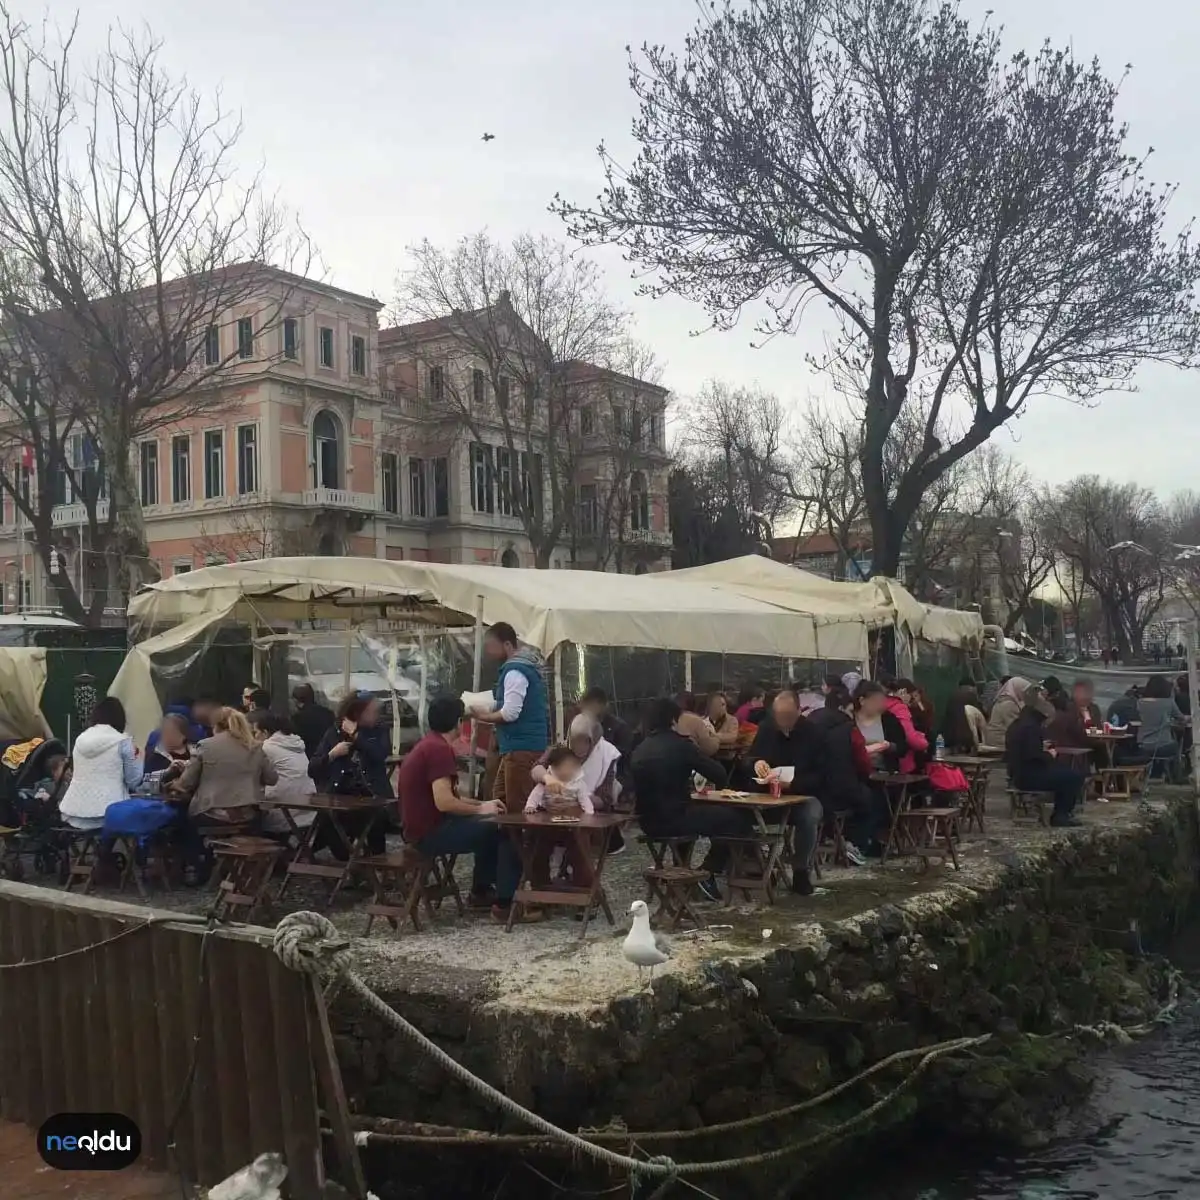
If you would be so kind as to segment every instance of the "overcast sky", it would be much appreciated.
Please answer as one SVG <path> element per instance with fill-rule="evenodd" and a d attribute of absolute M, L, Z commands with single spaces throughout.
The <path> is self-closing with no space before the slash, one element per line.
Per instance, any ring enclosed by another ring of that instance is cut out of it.
<path fill-rule="evenodd" d="M 527 229 L 561 235 L 561 224 L 545 210 L 556 191 L 583 202 L 597 193 L 602 177 L 594 148 L 603 138 L 622 161 L 632 157 L 629 129 L 634 110 L 623 47 L 649 40 L 679 47 L 695 19 L 691 0 L 325 0 L 87 0 L 81 19 L 81 40 L 91 50 L 110 22 L 148 22 L 165 42 L 166 61 L 202 88 L 222 86 L 226 101 L 244 112 L 246 159 L 261 159 L 285 200 L 298 210 L 324 256 L 331 281 L 390 301 L 406 245 L 425 237 L 444 244 L 484 226 L 503 239 Z M 1171 0 L 971 0 L 964 9 L 979 16 L 993 7 L 1013 48 L 1071 41 L 1078 56 L 1097 56 L 1110 76 L 1133 64 L 1120 106 L 1135 149 L 1155 146 L 1153 177 L 1181 184 L 1173 212 L 1180 222 L 1200 210 L 1200 159 L 1195 150 L 1200 118 L 1195 56 L 1200 44 L 1200 7 Z M 1092 412 L 1057 401 L 1041 401 L 1009 434 L 998 435 L 1039 476 L 1050 481 L 1089 470 L 1170 490 L 1193 485 L 1197 439 L 1193 427 L 1198 381 L 1193 375 L 1152 367 L 1140 373 L 1140 394 L 1109 396 Z M 752 349 L 750 328 L 692 337 L 704 314 L 683 300 L 635 300 L 628 267 L 612 254 L 602 257 L 614 294 L 635 310 L 640 334 L 667 364 L 665 383 L 684 396 L 715 374 L 735 383 L 759 382 L 799 408 L 824 389 L 804 365 L 805 335 Z M 50 14 L 68 21 L 75 5 L 51 0 Z M 39 9 L 16 0 L 17 8 L 32 18 Z"/>

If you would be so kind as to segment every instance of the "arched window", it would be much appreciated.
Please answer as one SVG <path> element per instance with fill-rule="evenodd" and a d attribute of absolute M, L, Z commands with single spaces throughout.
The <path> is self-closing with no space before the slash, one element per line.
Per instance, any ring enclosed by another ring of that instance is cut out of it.
<path fill-rule="evenodd" d="M 646 478 L 643 472 L 636 471 L 631 474 L 630 485 L 630 526 L 632 530 L 650 530 L 650 505 Z"/>
<path fill-rule="evenodd" d="M 502 553 L 500 565 L 504 568 L 518 568 L 520 564 L 519 557 L 516 551 L 511 546 Z"/>
<path fill-rule="evenodd" d="M 315 416 L 312 427 L 314 486 L 318 488 L 339 489 L 343 487 L 342 454 L 339 420 L 331 413 L 323 409 Z"/>

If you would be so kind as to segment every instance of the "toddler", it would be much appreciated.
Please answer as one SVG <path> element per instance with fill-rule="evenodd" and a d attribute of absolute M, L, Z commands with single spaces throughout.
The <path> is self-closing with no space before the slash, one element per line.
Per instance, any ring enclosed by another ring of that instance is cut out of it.
<path fill-rule="evenodd" d="M 47 776 L 37 781 L 33 789 L 34 799 L 41 803 L 45 803 L 60 794 L 69 780 L 68 759 L 66 755 L 50 755 L 46 762 Z"/>
<path fill-rule="evenodd" d="M 531 792 L 525 806 L 525 812 L 538 812 L 547 811 L 564 815 L 592 814 L 595 810 L 592 798 L 581 778 L 581 761 L 568 746 L 558 746 L 551 749 L 545 760 L 546 777 L 544 782 L 536 785 Z"/>

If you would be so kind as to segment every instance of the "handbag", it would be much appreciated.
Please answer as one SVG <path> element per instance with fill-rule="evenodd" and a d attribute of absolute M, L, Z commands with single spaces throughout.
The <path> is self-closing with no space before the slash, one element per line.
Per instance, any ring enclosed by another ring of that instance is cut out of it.
<path fill-rule="evenodd" d="M 357 750 L 353 750 L 344 760 L 344 764 L 333 782 L 333 790 L 335 794 L 353 796 L 373 796 L 373 790 L 369 782 L 360 754 Z"/>

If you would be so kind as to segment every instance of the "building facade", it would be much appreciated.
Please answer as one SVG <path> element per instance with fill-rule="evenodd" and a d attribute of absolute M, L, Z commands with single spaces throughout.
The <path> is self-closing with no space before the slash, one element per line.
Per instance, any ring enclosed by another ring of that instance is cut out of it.
<path fill-rule="evenodd" d="M 379 301 L 338 288 L 280 275 L 287 296 L 270 328 L 259 330 L 251 303 L 208 329 L 200 354 L 231 363 L 184 419 L 165 422 L 132 448 L 150 558 L 145 575 L 166 577 L 217 563 L 282 555 L 323 554 L 533 567 L 536 557 L 526 526 L 511 502 L 514 484 L 564 514 L 545 564 L 645 571 L 667 565 L 670 545 L 666 513 L 665 390 L 578 363 L 571 367 L 573 394 L 578 396 L 569 471 L 559 464 L 558 487 L 549 486 L 550 454 L 536 417 L 520 451 L 505 445 L 502 421 L 464 423 L 436 401 L 437 369 L 477 375 L 443 327 L 429 330 L 418 357 L 401 351 L 412 345 L 411 330 L 379 332 Z M 107 488 L 99 453 L 81 433 L 69 445 L 76 478 L 52 481 L 54 552 L 49 570 L 68 571 L 86 607 L 91 602 L 85 556 L 100 553 L 88 543 L 88 507 L 76 489 L 91 489 L 97 523 L 108 521 Z M 55 589 L 20 511 L 7 494 L 0 510 L 0 593 L 5 611 L 55 606 Z M 118 610 L 120 599 L 105 596 L 105 608 Z M 613 420 L 623 432 L 613 448 Z"/>

